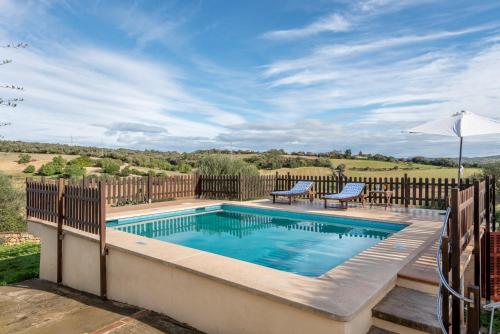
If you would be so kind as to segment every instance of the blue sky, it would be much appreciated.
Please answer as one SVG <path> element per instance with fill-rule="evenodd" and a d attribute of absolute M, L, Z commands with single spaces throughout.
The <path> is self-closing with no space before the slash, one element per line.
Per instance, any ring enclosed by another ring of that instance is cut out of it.
<path fill-rule="evenodd" d="M 401 156 L 455 156 L 457 142 L 454 138 L 408 135 L 402 131 L 421 122 L 465 109 L 487 117 L 500 118 L 500 1 L 368 0 L 306 1 L 49 1 L 0 0 L 0 42 L 29 42 L 29 49 L 0 49 L 0 58 L 13 59 L 12 63 L 0 67 L 0 83 L 23 85 L 25 102 L 14 110 L 2 108 L 2 120 L 13 124 L 1 129 L 4 138 L 37 141 L 167 150 L 191 150 L 211 147 L 262 150 L 272 148 L 313 151 L 351 148 L 355 151 L 376 152 Z M 464 149 L 468 156 L 500 154 L 500 135 L 467 139 Z M 15 96 L 15 92 L 1 90 L 2 96 Z"/>

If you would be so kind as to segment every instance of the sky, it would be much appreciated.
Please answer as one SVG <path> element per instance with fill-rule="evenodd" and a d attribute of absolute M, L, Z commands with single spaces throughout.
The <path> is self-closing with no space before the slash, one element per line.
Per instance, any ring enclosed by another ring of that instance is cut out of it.
<path fill-rule="evenodd" d="M 350 149 L 354 152 L 379 153 L 405 157 L 420 155 L 432 157 L 457 155 L 458 141 L 454 138 L 408 134 L 404 131 L 426 121 L 464 110 L 500 120 L 500 1 L 368 0 L 322 0 L 240 1 L 228 0 L 136 1 L 0 0 L 0 45 L 23 42 L 30 46 L 21 49 L 0 48 L 0 59 L 10 59 L 12 63 L 0 65 L 0 86 L 12 84 L 24 87 L 23 91 L 0 89 L 0 97 L 22 97 L 26 100 L 16 108 L 0 107 L 1 121 L 12 125 L 0 128 L 3 139 L 130 148 L 187 151 L 210 148 L 266 150 L 272 148 L 282 148 L 288 151 L 325 151 Z M 500 155 L 499 135 L 466 138 L 463 149 L 466 156 Z"/>

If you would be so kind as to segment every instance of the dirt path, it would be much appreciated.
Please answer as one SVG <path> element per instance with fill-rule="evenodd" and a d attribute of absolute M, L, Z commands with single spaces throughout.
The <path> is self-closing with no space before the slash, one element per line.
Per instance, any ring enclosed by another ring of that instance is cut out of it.
<path fill-rule="evenodd" d="M 108 333 L 119 334 L 132 334 L 136 333 L 153 334 L 165 333 L 172 334 L 203 334 L 186 325 L 160 314 L 124 304 L 108 301 L 103 301 L 96 297 L 41 280 L 29 280 L 13 285 L 0 287 L 0 334 L 13 333 L 42 333 L 53 334 L 62 333 L 66 334 L 81 333 L 104 334 Z"/>

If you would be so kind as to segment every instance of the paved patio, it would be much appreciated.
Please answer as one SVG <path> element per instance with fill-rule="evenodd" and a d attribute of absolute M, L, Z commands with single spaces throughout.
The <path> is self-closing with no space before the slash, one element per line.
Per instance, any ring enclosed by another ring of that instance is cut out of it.
<path fill-rule="evenodd" d="M 418 208 L 400 206 L 396 205 L 386 208 L 379 206 L 371 207 L 368 203 L 362 207 L 360 203 L 349 203 L 349 210 L 343 210 L 333 203 L 329 204 L 329 208 L 325 209 L 322 200 L 314 200 L 312 204 L 307 200 L 300 199 L 294 202 L 290 206 L 286 203 L 279 203 L 273 204 L 271 199 L 267 199 L 239 202 L 240 201 L 219 200 L 211 200 L 192 198 L 185 198 L 173 201 L 159 202 L 148 204 L 131 205 L 118 207 L 108 207 L 106 211 L 107 215 L 107 219 L 156 213 L 170 210 L 174 208 L 179 209 L 209 205 L 215 205 L 223 203 L 229 203 L 251 205 L 266 208 L 277 208 L 287 210 L 335 215 L 367 219 L 397 221 L 416 220 L 436 221 L 442 222 L 444 218 L 444 210 L 438 210 Z"/>
<path fill-rule="evenodd" d="M 124 304 L 108 301 L 103 301 L 97 297 L 41 280 L 29 280 L 13 285 L 0 287 L 0 334 L 15 333 L 32 334 L 49 334 L 62 333 L 67 334 L 80 333 L 103 334 L 109 333 L 118 334 L 157 334 L 161 333 L 174 334 L 202 334 L 202 333 L 186 325 L 160 314 Z"/>

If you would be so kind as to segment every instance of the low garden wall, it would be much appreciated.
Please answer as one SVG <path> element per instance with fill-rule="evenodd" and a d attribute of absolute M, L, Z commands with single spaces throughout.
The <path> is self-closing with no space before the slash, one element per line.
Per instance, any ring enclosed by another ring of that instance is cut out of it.
<path fill-rule="evenodd" d="M 0 245 L 7 245 L 7 246 L 25 243 L 27 242 L 34 243 L 39 243 L 40 241 L 41 240 L 37 237 L 31 234 L 24 232 L 9 232 L 7 233 L 0 233 Z"/>

